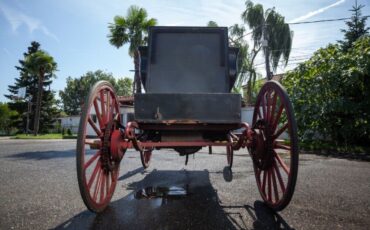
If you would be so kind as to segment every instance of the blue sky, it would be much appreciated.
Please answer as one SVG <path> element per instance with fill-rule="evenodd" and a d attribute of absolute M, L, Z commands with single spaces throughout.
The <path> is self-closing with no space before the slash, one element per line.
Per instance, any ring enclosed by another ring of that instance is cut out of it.
<path fill-rule="evenodd" d="M 52 55 L 58 64 L 57 79 L 53 81 L 52 89 L 58 91 L 64 88 L 67 76 L 78 77 L 87 72 L 99 69 L 112 73 L 116 77 L 132 77 L 133 73 L 128 70 L 133 69 L 132 59 L 128 55 L 127 46 L 117 49 L 109 44 L 107 37 L 108 31 L 107 27 L 115 15 L 125 15 L 128 7 L 134 4 L 146 8 L 150 17 L 156 18 L 159 25 L 176 26 L 203 26 L 210 20 L 216 21 L 219 25 L 226 26 L 241 22 L 240 15 L 244 8 L 244 1 L 238 0 L 199 0 L 179 1 L 161 0 L 153 1 L 111 0 L 107 1 L 101 0 L 56 0 L 52 1 L 44 0 L 0 0 L 0 101 L 7 101 L 2 94 L 8 93 L 7 86 L 14 83 L 14 79 L 18 74 L 14 67 L 22 57 L 31 41 L 35 40 L 41 43 L 41 47 Z M 286 17 L 286 21 L 293 22 L 348 17 L 352 14 L 348 11 L 355 0 L 283 0 L 253 1 L 263 4 L 265 8 L 275 7 L 277 11 Z M 292 25 L 291 28 L 294 32 L 293 45 L 291 56 L 291 62 L 286 69 L 291 69 L 297 63 L 310 56 L 315 50 L 344 37 L 339 30 L 345 27 L 343 21 L 333 22 L 298 25 Z M 359 0 L 358 2 L 367 6 L 363 10 L 364 15 L 370 14 L 370 0 Z M 259 70 L 263 74 L 263 58 L 259 57 L 255 62 Z M 278 72 L 282 72 L 286 70 L 279 67 Z"/>

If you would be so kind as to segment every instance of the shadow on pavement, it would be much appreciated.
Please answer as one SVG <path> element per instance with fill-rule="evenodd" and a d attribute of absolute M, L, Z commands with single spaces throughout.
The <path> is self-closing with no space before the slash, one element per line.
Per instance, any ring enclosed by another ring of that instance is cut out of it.
<path fill-rule="evenodd" d="M 76 152 L 75 148 L 70 150 L 56 151 L 39 151 L 27 152 L 23 152 L 6 156 L 8 158 L 15 158 L 27 160 L 48 160 L 56 158 L 67 158 L 74 157 L 76 156 Z M 87 150 L 87 154 L 92 154 L 96 152 L 96 150 Z"/>
<path fill-rule="evenodd" d="M 144 167 L 140 167 L 134 170 L 130 171 L 118 178 L 119 182 L 121 180 L 124 180 L 139 173 L 142 173 L 142 175 L 145 171 Z"/>
<path fill-rule="evenodd" d="M 237 229 L 242 228 L 224 209 L 220 204 L 217 192 L 210 183 L 209 174 L 208 170 L 200 171 L 170 171 L 152 170 L 143 180 L 129 184 L 127 189 L 133 191 L 127 196 L 113 202 L 109 206 L 103 213 L 95 214 L 89 211 L 85 211 L 75 216 L 56 227 L 56 229 Z M 290 229 L 288 224 L 279 216 L 263 205 L 263 202 L 256 202 L 254 207 L 246 206 L 240 206 L 246 210 L 254 221 L 254 225 L 256 229 L 264 229 L 271 227 L 280 226 L 287 227 L 279 229 Z M 184 188 L 186 191 L 186 195 L 176 196 L 167 196 L 147 197 L 143 199 L 135 194 L 148 188 L 157 188 L 156 193 L 161 188 L 171 188 L 169 187 Z M 138 173 L 141 170 L 137 169 L 132 172 Z M 119 187 L 115 189 L 123 189 Z"/>
<path fill-rule="evenodd" d="M 284 229 L 291 230 L 292 229 L 280 215 L 272 210 L 268 207 L 261 201 L 257 201 L 254 203 L 254 207 L 247 205 L 245 207 L 248 213 L 253 220 L 253 228 L 256 229 L 279 229 L 286 230 Z"/>

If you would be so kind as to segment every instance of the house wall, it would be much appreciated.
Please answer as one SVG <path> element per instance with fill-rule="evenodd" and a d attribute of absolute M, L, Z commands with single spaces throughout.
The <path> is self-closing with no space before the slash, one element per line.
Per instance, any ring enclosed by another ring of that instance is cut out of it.
<path fill-rule="evenodd" d="M 241 109 L 242 121 L 248 123 L 251 127 L 252 123 L 253 115 L 254 111 L 254 107 L 250 106 L 249 106 Z M 280 139 L 286 139 L 288 138 L 288 134 L 285 132 L 283 132 L 280 137 Z"/>
<path fill-rule="evenodd" d="M 73 132 L 71 133 L 76 133 L 78 132 L 78 128 L 80 119 L 80 116 L 68 116 L 66 117 L 61 117 L 60 119 L 61 123 L 61 127 L 65 129 L 65 130 L 69 129 Z"/>
<path fill-rule="evenodd" d="M 80 120 L 80 116 L 66 116 L 68 117 L 64 117 L 60 118 L 61 123 L 61 127 L 65 129 L 70 129 L 74 135 L 78 133 L 79 124 Z M 120 109 L 121 119 L 121 123 L 125 126 L 127 123 L 127 114 L 130 113 L 134 113 L 134 109 L 133 107 L 121 106 Z M 91 110 L 90 114 L 92 115 L 92 119 L 96 125 L 98 127 L 99 127 L 99 123 L 96 117 L 96 115 L 94 107 L 92 107 Z M 95 136 L 96 134 L 94 130 L 91 126 L 92 125 L 87 124 L 87 135 L 90 136 Z"/>

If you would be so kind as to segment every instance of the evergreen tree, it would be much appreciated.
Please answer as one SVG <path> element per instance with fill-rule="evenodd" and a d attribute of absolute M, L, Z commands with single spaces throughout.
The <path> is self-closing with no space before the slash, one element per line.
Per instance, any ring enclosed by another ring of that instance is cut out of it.
<path fill-rule="evenodd" d="M 352 15 L 351 20 L 346 22 L 346 24 L 348 28 L 347 29 L 343 29 L 340 31 L 344 33 L 344 40 L 342 41 L 337 41 L 340 43 L 343 50 L 346 51 L 353 46 L 353 43 L 359 38 L 364 35 L 367 35 L 370 28 L 366 27 L 366 23 L 367 17 L 362 17 L 361 10 L 364 6 L 365 5 L 357 5 L 357 0 L 356 0 L 354 5 L 350 11 L 353 12 Z"/>
<path fill-rule="evenodd" d="M 15 82 L 14 85 L 9 85 L 8 88 L 9 94 L 3 95 L 10 100 L 9 104 L 9 108 L 18 112 L 18 115 L 12 117 L 12 125 L 20 130 L 26 131 L 28 105 L 28 101 L 30 101 L 31 105 L 29 117 L 29 128 L 32 129 L 34 120 L 37 96 L 37 92 L 38 76 L 32 73 L 26 68 L 25 61 L 28 56 L 41 50 L 39 42 L 33 41 L 27 51 L 23 55 L 25 59 L 19 60 L 19 65 L 14 67 L 19 71 L 19 77 L 15 78 Z M 46 132 L 51 127 L 55 120 L 59 115 L 59 111 L 55 105 L 55 92 L 50 90 L 50 86 L 55 75 L 49 73 L 45 75 L 44 80 L 42 84 L 44 89 L 41 102 L 42 107 L 40 119 L 40 132 Z M 24 100 L 17 98 L 18 90 L 24 87 L 26 88 L 26 95 Z"/>

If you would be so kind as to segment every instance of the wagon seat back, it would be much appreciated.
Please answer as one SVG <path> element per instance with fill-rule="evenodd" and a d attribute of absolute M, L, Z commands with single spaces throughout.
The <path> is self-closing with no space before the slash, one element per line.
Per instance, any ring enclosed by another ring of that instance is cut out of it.
<path fill-rule="evenodd" d="M 238 49 L 228 46 L 228 32 L 226 27 L 150 27 L 147 47 L 140 47 L 141 65 L 141 79 L 146 93 L 135 95 L 135 120 L 142 124 L 240 124 L 240 117 L 241 98 L 239 94 L 230 93 L 236 79 L 237 71 L 237 57 Z"/>

